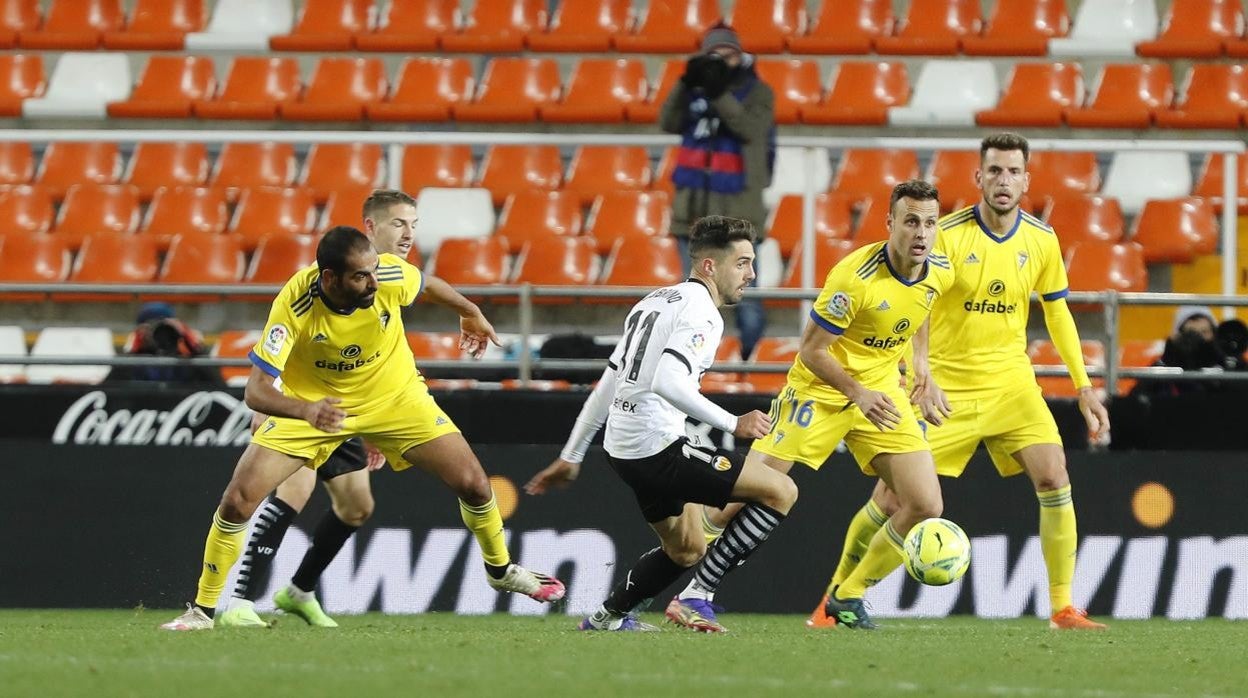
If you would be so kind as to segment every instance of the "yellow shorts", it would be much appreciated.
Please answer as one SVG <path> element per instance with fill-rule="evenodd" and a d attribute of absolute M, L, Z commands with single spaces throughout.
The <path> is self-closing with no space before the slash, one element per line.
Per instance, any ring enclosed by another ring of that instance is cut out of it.
<path fill-rule="evenodd" d="M 381 409 L 363 414 L 349 414 L 344 421 L 342 430 L 336 433 L 326 433 L 299 419 L 269 417 L 252 437 L 252 442 L 281 453 L 307 460 L 306 466 L 317 469 L 342 442 L 354 436 L 361 436 L 378 448 L 395 470 L 403 470 L 411 466 L 402 456 L 409 449 L 450 433 L 459 433 L 459 429 L 437 404 L 423 381 L 413 383 L 411 387 Z"/>
<path fill-rule="evenodd" d="M 1039 386 L 1033 383 L 1029 388 L 1005 391 L 984 398 L 969 400 L 949 399 L 953 414 L 940 426 L 926 424 L 926 433 L 939 475 L 953 477 L 961 475 L 979 443 L 983 440 L 999 473 L 1004 477 L 1023 473 L 1023 468 L 1011 455 L 1024 447 L 1040 444 L 1062 444 L 1059 432 Z"/>
<path fill-rule="evenodd" d="M 767 436 L 754 442 L 753 449 L 782 460 L 799 462 L 818 470 L 843 439 L 864 474 L 875 476 L 872 460 L 879 454 L 904 453 L 930 450 L 920 425 L 904 392 L 896 387 L 885 391 L 901 413 L 902 421 L 894 430 L 882 431 L 868 420 L 857 407 L 845 401 L 830 402 L 825 398 L 817 399 L 789 384 L 772 402 L 771 413 L 774 428 Z"/>

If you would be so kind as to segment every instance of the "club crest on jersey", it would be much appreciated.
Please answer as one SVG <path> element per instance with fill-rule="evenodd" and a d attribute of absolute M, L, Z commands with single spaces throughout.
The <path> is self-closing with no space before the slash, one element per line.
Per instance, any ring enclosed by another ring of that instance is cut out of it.
<path fill-rule="evenodd" d="M 1029 258 L 1029 255 L 1023 251 L 1019 251 L 1018 254 L 1018 266 L 1020 270 L 1023 267 Z"/>
<path fill-rule="evenodd" d="M 849 297 L 846 293 L 838 291 L 833 294 L 827 304 L 827 311 L 833 317 L 839 319 L 845 318 L 848 312 L 850 305 L 850 301 Z"/>
<path fill-rule="evenodd" d="M 275 324 L 269 330 L 265 338 L 263 345 L 264 350 L 272 355 L 279 355 L 289 335 L 288 329 L 282 324 Z"/>
<path fill-rule="evenodd" d="M 390 313 L 387 311 L 383 311 L 379 317 L 380 323 L 383 331 L 385 331 L 388 327 L 391 317 Z"/>
<path fill-rule="evenodd" d="M 361 352 L 361 347 L 355 344 L 351 344 L 341 350 L 340 354 L 344 358 L 349 359 L 353 359 L 359 356 Z"/>
<path fill-rule="evenodd" d="M 700 353 L 705 344 L 705 335 L 702 333 L 694 333 L 690 338 L 688 342 L 688 346 L 694 353 Z"/>
<path fill-rule="evenodd" d="M 936 295 L 936 290 L 929 287 L 925 293 L 925 306 L 930 309 Z"/>
<path fill-rule="evenodd" d="M 713 461 L 712 466 L 716 471 L 725 472 L 731 469 L 732 467 L 731 461 L 727 458 L 723 456 L 719 456 Z"/>

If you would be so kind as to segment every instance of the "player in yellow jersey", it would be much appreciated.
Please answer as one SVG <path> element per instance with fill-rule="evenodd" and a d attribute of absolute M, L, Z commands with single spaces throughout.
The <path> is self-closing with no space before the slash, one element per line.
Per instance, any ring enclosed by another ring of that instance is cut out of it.
<path fill-rule="evenodd" d="M 440 284 L 440 299 L 460 311 L 463 349 L 476 356 L 497 336 L 478 309 L 456 292 L 394 255 L 377 253 L 366 235 L 352 227 L 335 227 L 318 242 L 316 264 L 294 274 L 274 301 L 264 333 L 250 354 L 253 366 L 244 395 L 249 408 L 269 415 L 241 457 L 210 526 L 196 599 L 181 616 L 160 627 L 170 630 L 208 630 L 229 569 L 239 557 L 248 520 L 266 495 L 301 467 L 318 468 L 343 441 L 354 436 L 365 437 L 381 451 L 397 471 L 414 465 L 435 475 L 460 498 L 461 518 L 479 542 L 491 587 L 550 602 L 563 598 L 564 585 L 556 579 L 513 565 L 506 547 L 502 522 L 488 478 L 460 432 L 432 398 L 408 348 L 400 313 L 428 285 Z M 283 380 L 280 391 L 273 385 L 279 374 Z"/>
<path fill-rule="evenodd" d="M 892 523 L 881 527 L 856 572 L 828 601 L 828 612 L 850 627 L 874 629 L 862 600 L 866 590 L 902 563 L 901 536 L 916 522 L 942 513 L 942 498 L 931 454 L 909 401 L 900 386 L 898 363 L 909 341 L 953 282 L 949 261 L 934 252 L 939 212 L 937 189 L 924 181 L 912 180 L 897 185 L 892 192 L 888 217 L 889 239 L 856 249 L 829 272 L 802 336 L 800 349 L 783 390 L 772 404 L 773 429 L 765 438 L 755 441 L 747 458 L 787 473 L 796 461 L 818 470 L 843 439 L 865 475 L 880 476 L 897 494 L 900 505 Z"/>
<path fill-rule="evenodd" d="M 981 166 L 974 176 L 983 196 L 979 203 L 942 218 L 937 249 L 948 257 L 957 271 L 954 288 L 936 302 L 930 322 L 930 351 L 924 351 L 922 332 L 915 342 L 915 399 L 928 423 L 926 432 L 940 476 L 959 477 L 981 440 L 1002 477 L 1026 473 L 1034 486 L 1040 506 L 1039 534 L 1050 583 L 1051 628 L 1100 629 L 1106 626 L 1092 621 L 1071 603 L 1071 589 L 1077 549 L 1076 519 L 1060 434 L 1036 381 L 1026 350 L 1030 296 L 1035 291 L 1043 302 L 1045 324 L 1077 388 L 1079 407 L 1093 439 L 1103 439 L 1109 432 L 1108 414 L 1091 387 L 1083 362 L 1078 333 L 1065 299 L 1069 288 L 1057 238 L 1052 228 L 1019 208 L 1020 198 L 1027 192 L 1029 144 L 1018 134 L 1002 133 L 982 139 Z M 841 560 L 828 588 L 829 595 L 849 579 L 875 532 L 899 509 L 886 483 L 879 483 L 872 497 L 851 522 Z M 811 616 L 808 625 L 832 625 L 821 604 Z"/>

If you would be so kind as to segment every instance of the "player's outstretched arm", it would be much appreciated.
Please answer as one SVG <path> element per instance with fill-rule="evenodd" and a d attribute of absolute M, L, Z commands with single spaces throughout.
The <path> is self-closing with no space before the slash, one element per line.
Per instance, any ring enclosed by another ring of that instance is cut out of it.
<path fill-rule="evenodd" d="M 929 355 L 930 316 L 923 323 L 912 339 L 913 354 L 911 358 L 911 372 L 915 378 L 909 397 L 911 403 L 919 408 L 924 419 L 928 422 L 937 426 L 943 425 L 944 417 L 952 415 L 952 409 L 947 397 L 941 388 L 937 385 L 932 376 L 928 359 Z"/>
<path fill-rule="evenodd" d="M 566 487 L 577 478 L 584 456 L 594 437 L 606 421 L 616 385 L 616 369 L 608 367 L 585 402 L 559 458 L 532 478 L 524 487 L 527 494 L 538 495 L 545 493 L 550 486 Z"/>
<path fill-rule="evenodd" d="M 829 352 L 829 348 L 839 340 L 840 336 L 829 332 L 813 322 L 808 322 L 804 329 L 799 354 L 802 361 L 818 378 L 844 395 L 861 410 L 866 418 L 882 430 L 895 428 L 900 422 L 902 416 L 889 397 L 883 392 L 868 390 L 847 373 L 843 367 Z"/>
<path fill-rule="evenodd" d="M 287 396 L 275 387 L 275 378 L 254 365 L 245 388 L 244 400 L 248 407 L 254 411 L 274 416 L 305 420 L 315 428 L 331 433 L 339 431 L 346 416 L 345 412 L 336 406 L 340 399 L 327 397 L 315 402 L 308 402 Z"/>
<path fill-rule="evenodd" d="M 1080 340 L 1074 320 L 1064 297 L 1042 303 L 1046 327 L 1053 343 L 1069 372 L 1079 395 L 1079 407 L 1088 429 L 1090 440 L 1103 443 L 1109 436 L 1110 424 L 1107 410 L 1093 389 L 1084 364 Z"/>
<path fill-rule="evenodd" d="M 435 302 L 453 309 L 460 317 L 461 333 L 460 348 L 475 358 L 479 358 L 485 351 L 489 342 L 502 346 L 497 334 L 478 306 L 470 301 L 446 282 L 432 275 L 425 275 L 424 280 L 424 294 Z"/>

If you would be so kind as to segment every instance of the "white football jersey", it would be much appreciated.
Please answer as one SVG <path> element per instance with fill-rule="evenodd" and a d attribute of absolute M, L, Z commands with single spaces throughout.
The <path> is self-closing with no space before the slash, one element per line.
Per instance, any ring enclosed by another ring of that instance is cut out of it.
<path fill-rule="evenodd" d="M 686 415 L 651 390 L 661 355 L 666 353 L 675 357 L 689 369 L 687 378 L 696 389 L 704 372 L 712 365 L 723 333 L 723 320 L 706 287 L 701 282 L 688 281 L 651 292 L 631 309 L 625 323 L 624 333 L 611 355 L 609 366 L 616 371 L 616 387 L 606 422 L 605 449 L 614 458 L 637 459 L 654 455 L 685 435 Z"/>

